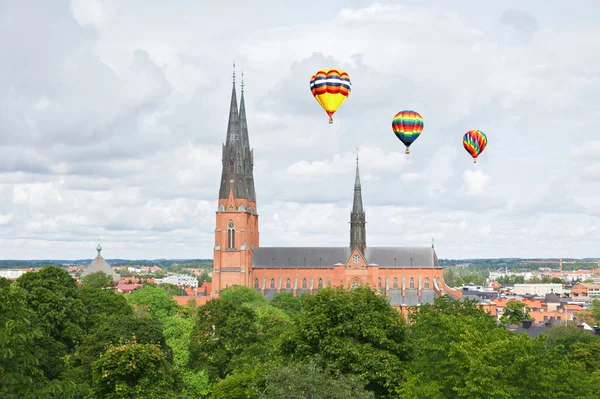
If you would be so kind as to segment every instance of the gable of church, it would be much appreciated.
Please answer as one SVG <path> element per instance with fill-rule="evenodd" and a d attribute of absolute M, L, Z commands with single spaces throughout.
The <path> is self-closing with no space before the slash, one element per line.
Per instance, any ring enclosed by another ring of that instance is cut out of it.
<path fill-rule="evenodd" d="M 347 269 L 366 269 L 367 264 L 366 260 L 362 254 L 358 249 L 354 249 L 351 254 L 349 258 L 346 260 L 345 267 Z"/>

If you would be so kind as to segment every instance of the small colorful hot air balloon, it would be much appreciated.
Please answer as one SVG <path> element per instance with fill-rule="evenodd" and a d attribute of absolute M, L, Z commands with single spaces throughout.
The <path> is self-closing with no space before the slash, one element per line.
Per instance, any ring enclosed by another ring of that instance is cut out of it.
<path fill-rule="evenodd" d="M 485 148 L 487 144 L 487 138 L 485 134 L 479 130 L 471 130 L 466 133 L 463 138 L 463 145 L 466 150 L 473 158 L 473 162 L 476 163 L 477 158 Z"/>
<path fill-rule="evenodd" d="M 351 89 L 351 84 L 349 76 L 346 72 L 340 70 L 332 69 L 330 70 L 321 70 L 311 77 L 310 86 L 312 93 L 317 101 L 323 108 L 329 116 L 329 123 L 332 124 L 333 122 L 332 116 L 346 99 L 350 95 Z"/>
<path fill-rule="evenodd" d="M 404 110 L 395 115 L 392 122 L 392 128 L 398 139 L 404 143 L 406 147 L 406 154 L 410 153 L 409 147 L 420 135 L 424 127 L 423 119 L 419 113 L 411 110 Z"/>

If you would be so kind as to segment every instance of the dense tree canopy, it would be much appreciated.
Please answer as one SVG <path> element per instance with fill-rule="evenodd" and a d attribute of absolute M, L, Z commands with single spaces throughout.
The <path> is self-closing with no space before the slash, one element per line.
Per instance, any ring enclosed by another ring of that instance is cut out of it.
<path fill-rule="evenodd" d="M 101 274 L 79 285 L 62 269 L 50 265 L 37 273 L 28 273 L 13 282 L 0 278 L 0 398 L 175 398 L 179 399 L 346 398 L 588 398 L 597 396 L 600 386 L 600 338 L 573 325 L 558 326 L 534 339 L 510 331 L 471 301 L 460 301 L 445 297 L 437 298 L 433 304 L 424 304 L 410 312 L 407 320 L 376 291 L 363 287 L 353 289 L 325 288 L 312 295 L 297 297 L 282 292 L 269 301 L 249 287 L 231 287 L 203 306 L 179 306 L 162 287 L 147 285 L 127 295 L 119 294 L 105 284 Z M 517 302 L 505 315 L 511 323 L 527 315 Z M 594 302 L 589 317 L 593 319 L 599 302 Z"/>

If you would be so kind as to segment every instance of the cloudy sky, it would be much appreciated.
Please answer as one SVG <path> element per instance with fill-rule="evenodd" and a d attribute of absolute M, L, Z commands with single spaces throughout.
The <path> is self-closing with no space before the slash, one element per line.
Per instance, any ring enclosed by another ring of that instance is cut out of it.
<path fill-rule="evenodd" d="M 233 60 L 239 76 L 243 69 L 250 141 L 255 153 L 255 175 L 262 246 L 346 246 L 349 242 L 349 218 L 353 189 L 356 146 L 359 150 L 367 222 L 368 246 L 429 246 L 433 235 L 440 258 L 505 257 L 600 257 L 600 51 L 600 9 L 594 0 L 552 1 L 407 0 L 374 2 L 357 0 L 304 1 L 272 0 L 213 2 L 193 0 L 162 1 L 156 0 L 0 0 L 0 259 L 92 258 L 99 238 L 107 258 L 212 258 L 215 216 L 221 168 L 221 146 L 226 134 Z M 347 70 L 353 83 L 353 92 L 334 117 L 333 126 L 308 90 L 311 75 L 323 67 Z M 403 109 L 416 109 L 424 118 L 425 128 L 408 155 L 390 127 L 393 115 Z M 463 133 L 478 128 L 488 135 L 488 146 L 475 165 L 461 145 Z"/>

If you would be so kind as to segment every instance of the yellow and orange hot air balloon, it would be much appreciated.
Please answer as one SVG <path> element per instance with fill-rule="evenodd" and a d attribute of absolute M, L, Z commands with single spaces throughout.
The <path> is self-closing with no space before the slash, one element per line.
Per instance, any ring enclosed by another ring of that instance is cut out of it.
<path fill-rule="evenodd" d="M 328 70 L 321 70 L 312 76 L 310 83 L 311 91 L 317 101 L 323 108 L 329 116 L 329 123 L 332 124 L 333 120 L 332 116 L 346 99 L 350 95 L 351 89 L 351 83 L 349 75 L 343 71 L 334 69 Z"/>

